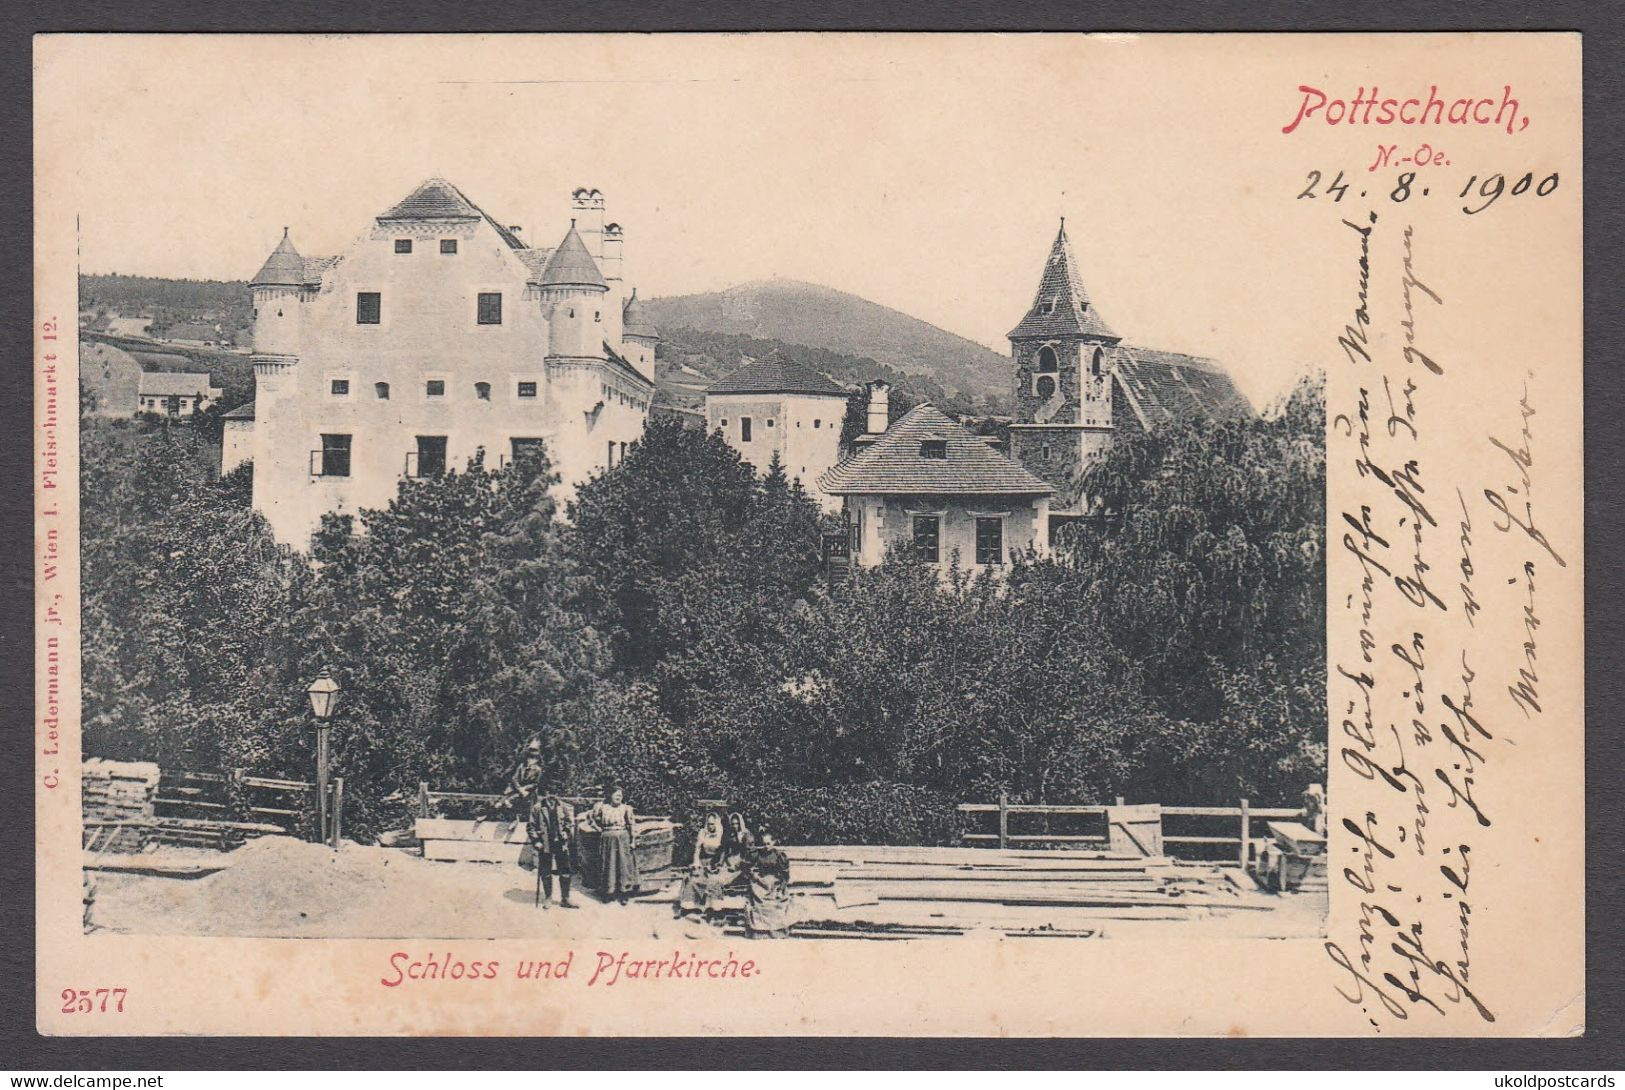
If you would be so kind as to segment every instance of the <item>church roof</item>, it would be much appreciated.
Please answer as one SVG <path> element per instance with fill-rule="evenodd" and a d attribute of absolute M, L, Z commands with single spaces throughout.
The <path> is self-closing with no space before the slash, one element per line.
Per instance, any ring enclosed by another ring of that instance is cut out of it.
<path fill-rule="evenodd" d="M 289 229 L 285 227 L 282 239 L 250 282 L 250 286 L 279 286 L 298 287 L 306 283 L 305 260 L 291 242 Z"/>
<path fill-rule="evenodd" d="M 1187 355 L 1120 344 L 1112 355 L 1112 369 L 1118 390 L 1141 428 L 1149 432 L 1163 423 L 1195 415 L 1217 419 L 1240 414 L 1252 415 L 1252 406 L 1224 370 L 1213 361 Z"/>
<path fill-rule="evenodd" d="M 1090 302 L 1068 240 L 1063 219 L 1046 264 L 1032 307 L 1023 319 L 1008 335 L 1012 339 L 1040 338 L 1054 336 L 1082 336 L 1103 339 L 1117 339 Z"/>
<path fill-rule="evenodd" d="M 987 441 L 928 403 L 911 409 L 872 444 L 821 474 L 818 486 L 829 494 L 990 495 L 1049 495 L 1056 490 L 1014 460 L 990 447 Z M 927 457 L 923 449 L 927 440 L 942 440 L 946 457 Z"/>
<path fill-rule="evenodd" d="M 508 246 L 516 250 L 524 249 L 524 243 L 510 230 L 473 203 L 456 187 L 442 178 L 430 178 L 422 183 L 410 194 L 377 218 L 380 222 L 406 220 L 483 220 L 490 224 Z"/>
<path fill-rule="evenodd" d="M 633 336 L 651 339 L 658 339 L 658 330 L 648 315 L 647 309 L 638 297 L 636 287 L 623 308 L 623 336 Z"/>
<path fill-rule="evenodd" d="M 546 286 L 574 286 L 595 287 L 606 291 L 608 286 L 596 262 L 582 240 L 573 221 L 566 235 L 549 259 L 542 274 L 541 283 Z"/>
<path fill-rule="evenodd" d="M 766 357 L 749 363 L 718 379 L 707 388 L 706 394 L 755 394 L 783 393 L 848 397 L 848 390 L 831 380 L 827 376 L 789 358 L 776 350 Z"/>

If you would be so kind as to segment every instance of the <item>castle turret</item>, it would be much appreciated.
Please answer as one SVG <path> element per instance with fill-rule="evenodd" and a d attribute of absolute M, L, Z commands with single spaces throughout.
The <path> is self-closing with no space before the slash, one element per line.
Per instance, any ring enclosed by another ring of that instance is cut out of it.
<path fill-rule="evenodd" d="M 644 376 L 652 381 L 655 375 L 655 356 L 659 338 L 658 331 L 634 288 L 622 311 L 622 332 L 623 354 Z"/>
<path fill-rule="evenodd" d="M 549 324 L 549 357 L 602 358 L 605 338 L 605 314 L 608 286 L 596 261 L 586 245 L 576 223 L 572 221 L 571 227 L 546 264 L 541 279 L 543 302 Z"/>
<path fill-rule="evenodd" d="M 300 351 L 301 305 L 306 278 L 304 259 L 291 242 L 289 231 L 285 227 L 283 237 L 250 283 L 254 309 L 254 352 L 258 354 L 297 357 Z"/>

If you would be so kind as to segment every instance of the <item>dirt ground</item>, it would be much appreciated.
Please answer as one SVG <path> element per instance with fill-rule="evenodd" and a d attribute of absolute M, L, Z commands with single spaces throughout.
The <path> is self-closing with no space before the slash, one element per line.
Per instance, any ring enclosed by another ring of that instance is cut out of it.
<path fill-rule="evenodd" d="M 579 910 L 564 910 L 555 898 L 550 908 L 535 907 L 535 875 L 514 865 L 426 861 L 410 850 L 346 843 L 339 851 L 287 837 L 266 837 L 228 854 L 173 849 L 116 858 L 115 863 L 153 869 L 220 868 L 197 878 L 162 877 L 147 873 L 92 871 L 94 899 L 90 917 L 92 931 L 251 937 L 480 938 L 547 936 L 551 938 L 693 940 L 723 937 L 725 924 L 672 918 L 676 879 L 665 880 L 628 905 L 606 904 L 578 886 L 572 893 Z M 1227 937 L 1292 938 L 1323 935 L 1327 897 L 1322 893 L 1281 896 L 1250 894 L 1247 899 L 1270 910 L 1207 915 L 1199 912 L 1182 921 L 1115 921 L 1101 933 L 1114 938 L 1166 937 L 1171 929 Z"/>

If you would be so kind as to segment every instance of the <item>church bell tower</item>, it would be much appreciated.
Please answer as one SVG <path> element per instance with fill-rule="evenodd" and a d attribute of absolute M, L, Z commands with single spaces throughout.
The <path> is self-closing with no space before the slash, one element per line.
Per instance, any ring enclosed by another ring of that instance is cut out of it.
<path fill-rule="evenodd" d="M 1088 299 L 1067 234 L 1063 218 L 1044 268 L 1032 306 L 1010 335 L 1015 383 L 1015 409 L 1011 432 L 1011 454 L 1024 466 L 1058 488 L 1057 504 L 1075 505 L 1077 474 L 1112 441 L 1113 423 L 1111 364 L 1120 338 L 1110 330 Z"/>

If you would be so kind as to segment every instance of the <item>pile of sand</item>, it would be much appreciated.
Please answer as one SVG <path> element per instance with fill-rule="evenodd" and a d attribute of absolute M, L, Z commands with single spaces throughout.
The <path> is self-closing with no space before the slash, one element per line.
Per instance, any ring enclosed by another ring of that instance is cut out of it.
<path fill-rule="evenodd" d="M 605 905 L 577 887 L 578 912 L 534 907 L 535 875 L 516 866 L 430 862 L 403 850 L 347 843 L 339 850 L 286 837 L 266 837 L 249 842 L 228 856 L 230 866 L 205 878 L 183 879 L 117 875 L 100 876 L 92 920 L 98 928 L 140 933 L 252 936 L 396 937 L 499 937 L 542 934 L 577 938 L 642 935 L 674 938 L 692 928 L 672 921 L 670 903 Z"/>

